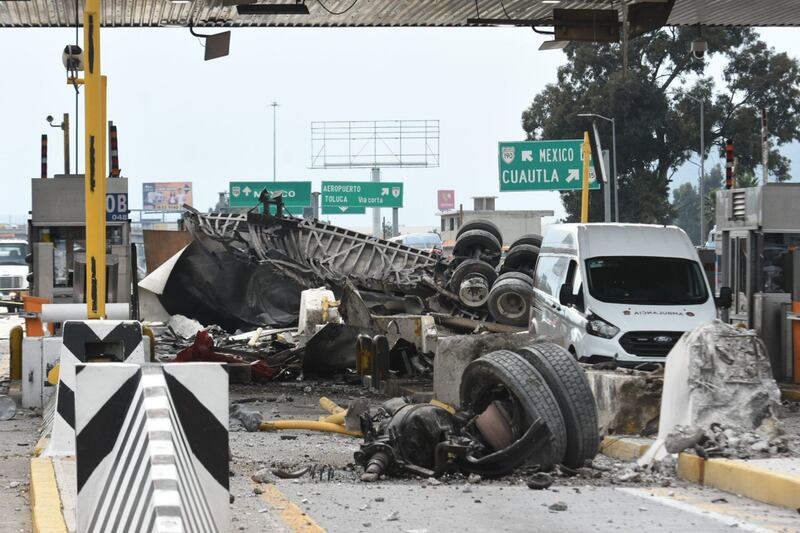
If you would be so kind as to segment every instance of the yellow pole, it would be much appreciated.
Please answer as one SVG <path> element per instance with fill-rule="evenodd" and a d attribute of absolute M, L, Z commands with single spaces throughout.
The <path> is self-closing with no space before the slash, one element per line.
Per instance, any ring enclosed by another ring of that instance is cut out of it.
<path fill-rule="evenodd" d="M 105 318 L 106 274 L 106 219 L 105 215 L 106 193 L 106 164 L 105 127 L 104 123 L 105 81 L 101 75 L 100 40 L 101 10 L 101 0 L 85 0 L 84 11 L 84 47 L 85 125 L 85 203 L 86 237 L 86 278 L 88 319 Z"/>
<path fill-rule="evenodd" d="M 582 155 L 583 165 L 582 174 L 583 178 L 582 183 L 581 223 L 588 223 L 589 219 L 589 175 L 591 151 L 590 145 L 589 134 L 588 132 L 584 132 L 584 141 L 582 145 Z"/>

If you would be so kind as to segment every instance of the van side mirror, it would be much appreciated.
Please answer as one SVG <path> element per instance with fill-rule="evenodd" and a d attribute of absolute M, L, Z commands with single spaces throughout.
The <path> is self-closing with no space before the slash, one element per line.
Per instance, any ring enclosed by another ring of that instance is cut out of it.
<path fill-rule="evenodd" d="M 719 296 L 715 298 L 715 303 L 718 308 L 726 309 L 731 307 L 732 303 L 732 293 L 731 288 L 726 286 L 727 287 L 721 287 L 719 292 Z"/>
<path fill-rule="evenodd" d="M 574 296 L 572 293 L 572 287 L 567 284 L 562 284 L 559 293 L 559 300 L 562 305 L 570 305 L 574 304 L 575 300 Z"/>

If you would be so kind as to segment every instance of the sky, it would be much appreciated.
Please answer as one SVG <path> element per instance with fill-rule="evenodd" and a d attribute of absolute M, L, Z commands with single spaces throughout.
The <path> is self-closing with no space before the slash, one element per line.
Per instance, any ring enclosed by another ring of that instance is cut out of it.
<path fill-rule="evenodd" d="M 470 210 L 472 196 L 497 195 L 497 209 L 547 209 L 565 215 L 556 192 L 498 192 L 497 141 L 524 139 L 520 114 L 546 84 L 555 82 L 557 69 L 566 59 L 560 51 L 537 51 L 543 37 L 526 28 L 486 28 L 234 29 L 229 57 L 204 62 L 202 44 L 185 29 L 163 29 L 104 29 L 102 35 L 102 72 L 108 76 L 108 118 L 118 126 L 120 166 L 129 183 L 129 201 L 133 209 L 142 207 L 142 183 L 157 181 L 193 181 L 195 207 L 211 208 L 231 180 L 272 180 L 272 102 L 277 101 L 277 180 L 311 180 L 316 191 L 322 180 L 369 180 L 369 169 L 311 170 L 310 122 L 328 120 L 436 119 L 440 121 L 440 167 L 432 168 L 382 169 L 383 181 L 404 181 L 405 201 L 399 217 L 403 226 L 437 226 L 436 189 L 455 189 L 457 203 Z M 74 90 L 66 84 L 60 55 L 65 44 L 74 42 L 74 29 L 0 29 L 0 50 L 24 50 L 24 53 L 5 53 L 1 64 L 9 82 L 0 85 L 0 174 L 6 187 L 0 198 L 0 221 L 23 222 L 30 207 L 30 179 L 39 176 L 40 134 L 49 133 L 49 174 L 63 171 L 61 130 L 49 128 L 44 117 L 69 112 L 74 121 Z M 799 29 L 767 29 L 762 33 L 769 44 L 794 55 L 792 44 Z M 334 225 L 370 226 L 370 214 L 331 216 Z M 676 175 L 676 184 L 697 176 L 695 167 L 687 166 Z M 800 150 L 795 144 L 786 152 L 797 159 L 793 166 L 800 175 Z M 82 147 L 79 153 L 81 173 L 84 159 Z"/>

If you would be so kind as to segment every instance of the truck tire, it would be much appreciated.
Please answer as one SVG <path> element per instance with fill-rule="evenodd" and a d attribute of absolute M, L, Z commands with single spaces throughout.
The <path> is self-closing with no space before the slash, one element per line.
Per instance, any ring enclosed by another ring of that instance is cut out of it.
<path fill-rule="evenodd" d="M 552 343 L 537 343 L 515 351 L 537 370 L 545 380 L 558 403 L 563 417 L 567 433 L 566 451 L 563 460 L 564 465 L 572 469 L 584 466 L 586 462 L 593 459 L 598 452 L 600 439 L 597 410 L 594 397 L 584 371 L 571 353 Z"/>
<path fill-rule="evenodd" d="M 455 293 L 459 296 L 459 300 L 466 306 L 472 308 L 476 308 L 484 306 L 488 299 L 491 288 L 497 278 L 497 274 L 494 268 L 489 264 L 480 260 L 474 259 L 466 259 L 459 263 L 453 272 L 448 285 L 451 291 Z M 469 277 L 480 276 L 486 281 L 486 288 L 485 293 L 478 294 L 473 290 L 466 289 L 462 291 L 461 284 Z"/>
<path fill-rule="evenodd" d="M 469 364 L 463 372 L 460 390 L 461 408 L 478 413 L 483 412 L 492 399 L 490 393 L 501 387 L 507 391 L 509 404 L 513 406 L 510 424 L 514 432 L 514 440 L 518 439 L 536 418 L 540 418 L 545 422 L 551 433 L 550 442 L 540 447 L 530 458 L 530 462 L 538 464 L 545 471 L 560 463 L 565 453 L 567 440 L 565 424 L 556 400 L 540 373 L 522 357 L 515 353 L 507 350 L 499 350 L 482 356 Z"/>
<path fill-rule="evenodd" d="M 501 274 L 497 277 L 496 282 L 502 281 L 506 279 L 514 279 L 522 281 L 532 286 L 533 284 L 533 278 L 527 274 L 522 272 L 506 272 Z"/>
<path fill-rule="evenodd" d="M 499 263 L 501 248 L 500 242 L 493 234 L 484 230 L 474 229 L 463 233 L 456 241 L 453 250 L 453 256 L 476 258 L 476 254 L 494 266 Z"/>
<path fill-rule="evenodd" d="M 535 269 L 536 262 L 540 251 L 539 247 L 528 244 L 520 244 L 510 249 L 503 262 L 501 268 L 501 272 L 521 272 L 532 275 Z"/>
<path fill-rule="evenodd" d="M 536 234 L 526 234 L 513 241 L 508 250 L 510 250 L 519 245 L 523 244 L 532 245 L 540 248 L 543 240 L 543 236 Z"/>
<path fill-rule="evenodd" d="M 475 219 L 467 222 L 458 229 L 456 236 L 456 240 L 464 233 L 476 229 L 486 231 L 492 234 L 502 246 L 503 240 L 502 234 L 497 225 L 488 220 L 482 219 Z"/>
<path fill-rule="evenodd" d="M 490 291 L 487 303 L 488 310 L 496 322 L 503 324 L 523 327 L 528 325 L 531 305 L 534 294 L 532 284 L 528 281 L 512 278 L 507 278 L 501 281 L 496 281 Z"/>

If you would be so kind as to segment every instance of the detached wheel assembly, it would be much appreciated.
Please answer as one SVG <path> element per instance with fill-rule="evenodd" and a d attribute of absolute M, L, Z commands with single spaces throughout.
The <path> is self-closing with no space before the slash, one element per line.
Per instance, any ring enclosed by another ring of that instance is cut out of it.
<path fill-rule="evenodd" d="M 479 229 L 474 229 L 462 233 L 457 239 L 453 249 L 453 255 L 457 257 L 464 257 L 478 259 L 482 259 L 495 267 L 499 262 L 501 249 L 501 242 L 491 233 L 487 231 Z"/>
<path fill-rule="evenodd" d="M 487 304 L 489 312 L 496 322 L 503 324 L 518 326 L 522 327 L 528 324 L 531 302 L 534 294 L 530 277 L 527 281 L 514 277 L 506 277 L 495 282 L 490 291 Z"/>
<path fill-rule="evenodd" d="M 511 432 L 511 439 L 519 439 L 538 418 L 548 426 L 551 438 L 535 447 L 528 461 L 539 464 L 544 471 L 561 462 L 565 452 L 567 440 L 565 424 L 556 399 L 541 374 L 520 355 L 506 350 L 499 350 L 485 355 L 471 362 L 462 375 L 460 394 L 462 408 L 485 417 L 487 421 L 477 427 L 491 428 L 492 433 L 485 436 L 487 442 L 508 443 L 507 430 Z M 499 415 L 505 419 L 498 421 Z"/>
<path fill-rule="evenodd" d="M 583 369 L 570 353 L 558 345 L 551 343 L 538 343 L 515 351 L 541 374 L 557 401 L 561 411 L 567 432 L 567 444 L 563 464 L 573 469 L 584 466 L 585 462 L 594 458 L 598 451 L 600 439 L 597 410 L 594 397 Z"/>
<path fill-rule="evenodd" d="M 510 272 L 522 272 L 532 276 L 535 269 L 537 259 L 540 251 L 539 247 L 528 244 L 521 244 L 511 248 L 503 262 L 501 269 L 501 273 Z"/>
<path fill-rule="evenodd" d="M 486 304 L 489 298 L 491 288 L 497 277 L 496 273 L 493 267 L 487 263 L 476 259 L 466 259 L 454 270 L 449 283 L 450 290 L 457 294 L 461 303 L 470 308 L 478 308 Z"/>
<path fill-rule="evenodd" d="M 502 246 L 503 239 L 502 234 L 497 225 L 488 220 L 482 219 L 477 219 L 469 221 L 460 227 L 456 235 L 456 239 L 460 238 L 462 234 L 472 230 L 480 230 L 485 231 L 493 235 Z"/>

